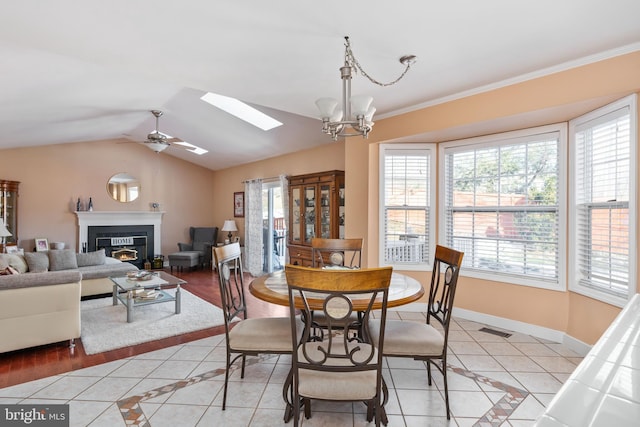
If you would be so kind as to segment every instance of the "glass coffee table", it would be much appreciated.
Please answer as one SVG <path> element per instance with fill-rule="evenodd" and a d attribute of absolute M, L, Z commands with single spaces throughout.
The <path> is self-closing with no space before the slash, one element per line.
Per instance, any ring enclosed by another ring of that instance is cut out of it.
<path fill-rule="evenodd" d="M 181 300 L 181 285 L 187 282 L 163 271 L 156 271 L 151 273 L 151 277 L 144 280 L 133 277 L 123 276 L 109 277 L 113 284 L 113 305 L 117 305 L 119 300 L 127 309 L 127 323 L 133 322 L 133 311 L 135 307 L 154 304 L 170 302 L 175 302 L 175 314 L 180 314 Z M 170 294 L 163 289 L 175 286 L 176 290 L 175 295 Z"/>

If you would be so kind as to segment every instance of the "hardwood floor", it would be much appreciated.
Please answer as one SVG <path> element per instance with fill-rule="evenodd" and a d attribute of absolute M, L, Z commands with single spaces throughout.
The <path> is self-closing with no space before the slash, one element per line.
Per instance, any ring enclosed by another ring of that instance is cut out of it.
<path fill-rule="evenodd" d="M 86 355 L 81 340 L 76 340 L 76 347 L 72 354 L 68 346 L 68 342 L 63 342 L 0 354 L 0 388 L 6 387 L 73 370 L 84 368 L 199 339 L 219 334 L 224 333 L 224 326 L 220 326 L 155 341 L 93 355 Z M 183 288 L 205 300 L 219 307 L 220 303 L 220 297 L 217 274 L 214 270 L 201 270 L 178 272 L 174 271 L 172 274 L 187 281 Z M 288 308 L 276 306 L 256 299 L 247 291 L 246 295 L 249 315 L 253 317 L 282 316 L 288 316 Z M 245 278 L 245 285 L 249 284 L 253 278 L 246 273 Z M 168 268 L 164 270 L 169 272 Z"/>

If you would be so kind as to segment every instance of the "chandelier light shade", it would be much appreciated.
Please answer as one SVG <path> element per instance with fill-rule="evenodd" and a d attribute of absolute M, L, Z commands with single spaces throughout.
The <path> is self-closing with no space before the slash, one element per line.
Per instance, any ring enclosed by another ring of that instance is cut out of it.
<path fill-rule="evenodd" d="M 323 124 L 322 131 L 331 136 L 334 141 L 340 137 L 357 136 L 361 135 L 366 139 L 374 124 L 373 119 L 376 109 L 372 106 L 373 98 L 367 95 L 351 95 L 351 84 L 352 74 L 358 71 L 373 83 L 382 86 L 390 86 L 401 80 L 416 60 L 416 56 L 412 55 L 401 56 L 400 61 L 405 67 L 403 73 L 394 81 L 387 83 L 382 83 L 370 77 L 362 68 L 354 56 L 350 46 L 349 37 L 345 37 L 345 63 L 340 69 L 342 84 L 342 109 L 338 108 L 339 101 L 333 98 L 322 97 L 315 101 Z"/>

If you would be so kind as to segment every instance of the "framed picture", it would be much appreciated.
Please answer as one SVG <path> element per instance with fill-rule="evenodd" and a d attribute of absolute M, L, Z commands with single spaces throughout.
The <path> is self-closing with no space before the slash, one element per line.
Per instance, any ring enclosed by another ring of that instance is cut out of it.
<path fill-rule="evenodd" d="M 43 251 L 47 251 L 49 250 L 49 246 L 48 241 L 46 238 L 36 238 L 35 241 L 36 251 L 39 252 Z"/>
<path fill-rule="evenodd" d="M 234 192 L 234 217 L 244 217 L 244 192 Z"/>

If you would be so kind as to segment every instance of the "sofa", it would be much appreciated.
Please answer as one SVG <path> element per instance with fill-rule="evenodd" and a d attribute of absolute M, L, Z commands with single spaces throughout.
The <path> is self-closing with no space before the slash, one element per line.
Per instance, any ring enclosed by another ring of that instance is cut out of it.
<path fill-rule="evenodd" d="M 106 257 L 103 250 L 89 253 L 76 254 L 69 250 L 51 250 L 46 252 L 38 252 L 21 254 L 0 254 L 0 272 L 9 273 L 0 275 L 0 352 L 4 352 L 67 340 L 73 345 L 73 341 L 81 335 L 80 310 L 81 297 L 112 293 L 113 287 L 110 276 L 122 275 L 139 269 L 132 264 Z"/>

